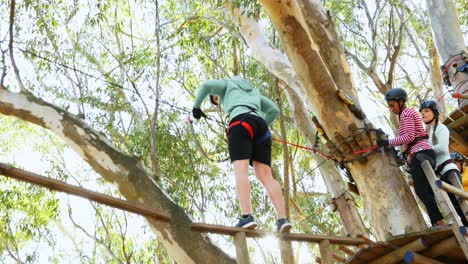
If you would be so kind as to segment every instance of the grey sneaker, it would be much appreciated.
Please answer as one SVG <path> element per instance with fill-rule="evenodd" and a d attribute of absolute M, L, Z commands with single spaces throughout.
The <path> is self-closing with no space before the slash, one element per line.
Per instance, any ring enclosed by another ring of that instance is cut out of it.
<path fill-rule="evenodd" d="M 292 226 L 289 222 L 287 218 L 282 218 L 277 220 L 277 232 L 286 233 L 287 233 L 291 230 Z"/>
<path fill-rule="evenodd" d="M 250 215 L 246 218 L 239 218 L 239 222 L 234 226 L 236 227 L 243 228 L 254 229 L 257 227 L 257 223 L 255 221 L 253 216 L 251 215 Z"/>

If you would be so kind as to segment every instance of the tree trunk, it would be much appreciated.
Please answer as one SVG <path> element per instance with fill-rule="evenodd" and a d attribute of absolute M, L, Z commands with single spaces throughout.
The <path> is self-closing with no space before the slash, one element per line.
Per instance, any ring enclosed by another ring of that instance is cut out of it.
<path fill-rule="evenodd" d="M 440 65 L 441 65 L 437 49 L 432 40 L 429 48 L 429 52 L 430 64 L 431 74 L 432 86 L 435 99 L 438 101 L 440 109 L 440 119 L 445 120 L 448 115 L 445 100 L 445 95 L 443 89 L 443 82 L 441 74 Z"/>
<path fill-rule="evenodd" d="M 314 158 L 317 164 L 322 164 L 319 168 L 326 186 L 328 193 L 334 198 L 340 218 L 346 233 L 354 237 L 360 234 L 367 234 L 367 232 L 361 217 L 358 211 L 354 200 L 335 165 L 332 161 L 326 161 L 325 158 L 317 154 Z M 316 138 L 315 135 L 315 128 L 308 115 L 301 99 L 291 88 L 286 89 L 286 93 L 291 110 L 296 121 L 297 128 L 304 138 L 309 146 L 313 146 Z"/>
<path fill-rule="evenodd" d="M 282 147 L 283 151 L 283 190 L 285 207 L 286 217 L 291 220 L 290 207 L 290 190 L 291 182 L 289 176 L 289 162 L 290 156 L 288 146 L 284 144 Z M 277 97 L 279 110 L 280 134 L 281 140 L 287 141 L 287 136 L 285 123 L 284 118 L 284 113 L 281 99 L 281 95 L 277 78 L 273 78 L 273 87 L 275 94 Z M 282 263 L 285 264 L 294 264 L 294 254 L 291 241 L 281 241 L 280 239 L 279 244 L 281 253 Z"/>
<path fill-rule="evenodd" d="M 50 130 L 60 137 L 84 159 L 90 166 L 106 180 L 117 185 L 120 192 L 127 200 L 142 203 L 162 212 L 170 213 L 172 220 L 169 224 L 147 218 L 153 231 L 164 245 L 172 258 L 178 263 L 235 263 L 235 261 L 220 249 L 211 243 L 205 235 L 190 230 L 192 222 L 181 207 L 174 203 L 152 179 L 150 175 L 139 165 L 137 160 L 119 151 L 103 136 L 81 120 L 68 112 L 44 101 L 27 92 L 21 93 L 13 93 L 0 86 L 0 114 L 14 116 L 25 121 L 30 122 Z"/>
<path fill-rule="evenodd" d="M 431 25 L 436 45 L 443 62 L 444 64 L 454 56 L 463 52 L 465 59 L 462 55 L 459 59 L 455 59 L 451 65 L 447 69 L 448 76 L 454 91 L 463 95 L 467 95 L 468 85 L 468 71 L 460 72 L 456 74 L 456 68 L 465 64 L 465 60 L 467 60 L 468 53 L 464 43 L 463 35 L 458 17 L 456 11 L 454 0 L 426 0 L 427 8 L 430 15 Z M 460 108 L 468 104 L 468 99 L 460 99 L 459 104 Z"/>
<path fill-rule="evenodd" d="M 306 110 L 305 103 L 301 98 L 305 97 L 304 91 L 291 64 L 286 56 L 279 50 L 273 49 L 264 33 L 255 19 L 246 16 L 240 9 L 236 8 L 232 10 L 234 21 L 238 25 L 241 33 L 248 45 L 253 57 L 263 64 L 272 73 L 287 84 L 285 91 L 295 122 L 297 129 L 302 135 L 309 146 L 313 146 L 316 139 L 316 130 Z M 319 169 L 327 188 L 328 193 L 337 200 L 338 211 L 346 233 L 354 237 L 360 234 L 366 234 L 367 232 L 357 209 L 355 205 L 353 197 L 349 194 L 347 187 L 334 163 L 330 161 L 326 161 L 321 155 L 315 155 L 314 158 L 318 164 L 322 164 Z M 339 201 L 343 198 L 344 202 Z"/>
<path fill-rule="evenodd" d="M 317 116 L 330 140 L 336 144 L 340 143 L 359 128 L 364 128 L 364 123 L 353 116 L 347 107 L 336 95 L 337 88 L 344 90 L 350 95 L 355 95 L 354 85 L 350 80 L 335 78 L 333 72 L 338 72 L 337 68 L 344 72 L 349 68 L 347 63 L 344 59 L 344 54 L 334 31 L 331 21 L 318 0 L 302 1 L 268 1 L 262 0 L 260 2 L 269 15 L 280 36 L 281 42 L 306 92 L 306 98 Z M 393 159 L 388 153 L 376 154 L 368 155 L 368 161 L 349 163 L 347 165 L 358 185 L 367 215 L 378 239 L 384 240 L 393 236 L 425 229 L 426 225 L 409 188 L 401 177 L 395 176 L 400 174 L 398 168 L 390 165 Z M 352 142 L 352 146 L 345 146 L 350 154 L 352 149 L 369 147 L 376 142 L 364 141 L 358 142 Z M 321 50 L 327 50 L 326 54 L 335 54 L 332 56 L 322 56 Z"/>

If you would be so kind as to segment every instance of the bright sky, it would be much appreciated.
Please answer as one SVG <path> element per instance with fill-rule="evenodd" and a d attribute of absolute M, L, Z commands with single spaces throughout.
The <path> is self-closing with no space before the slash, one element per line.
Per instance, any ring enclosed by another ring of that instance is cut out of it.
<path fill-rule="evenodd" d="M 53 250 L 44 243 L 31 242 L 24 248 L 24 252 L 33 252 L 38 246 L 38 263 L 51 263 L 49 258 L 61 251 L 68 256 L 73 257 L 75 262 L 79 260 L 74 242 L 85 252 L 91 252 L 94 246 L 93 242 L 88 238 L 79 229 L 75 228 L 68 215 L 67 210 L 69 205 L 72 209 L 72 214 L 74 221 L 84 228 L 89 234 L 93 234 L 95 225 L 94 209 L 88 200 L 63 193 L 56 193 L 56 197 L 60 200 L 60 223 L 51 223 L 50 228 L 56 234 L 57 244 Z M 13 163 L 30 171 L 44 175 L 49 168 L 48 159 L 55 157 L 59 154 L 52 148 L 51 152 L 45 155 L 35 150 L 36 147 L 44 144 L 51 145 L 49 136 L 29 138 L 27 145 L 19 142 L 14 152 L 0 155 L 0 162 Z M 75 153 L 66 146 L 65 151 L 61 153 L 65 162 L 65 166 L 72 176 L 78 178 L 85 189 L 96 191 L 104 191 L 105 188 L 95 183 L 100 176 L 92 172 L 88 165 Z M 272 237 L 268 237 L 261 239 L 248 239 L 248 246 L 257 249 L 251 256 L 252 263 L 263 263 L 266 257 L 273 259 L 280 259 L 278 240 Z M 128 213 L 129 223 L 128 236 L 136 238 L 136 242 L 143 242 L 155 238 L 143 217 Z M 310 250 L 300 243 L 293 243 L 295 252 L 298 252 L 300 263 L 314 263 Z M 235 251 L 232 241 L 228 241 L 226 236 L 213 235 L 212 239 L 226 252 L 234 257 Z M 232 173 L 228 179 L 227 185 L 232 189 L 236 188 Z M 215 215 L 207 213 L 207 223 L 213 223 L 217 221 Z M 11 138 L 6 138 L 0 133 L 0 142 L 11 141 Z M 76 185 L 77 183 L 72 179 L 68 179 L 68 183 Z M 71 259 L 65 259 L 63 263 L 70 263 Z M 235 218 L 229 220 L 234 224 Z M 255 180 L 252 184 L 259 184 Z M 119 210 L 114 209 L 120 214 Z"/>
<path fill-rule="evenodd" d="M 59 193 L 55 194 L 60 200 L 61 213 L 60 218 L 61 224 L 54 223 L 50 226 L 56 234 L 58 242 L 56 249 L 51 249 L 43 243 L 38 245 L 31 243 L 26 249 L 33 250 L 39 245 L 39 263 L 50 263 L 49 257 L 55 253 L 62 250 L 71 256 L 75 256 L 74 260 L 67 259 L 60 263 L 70 263 L 70 261 L 78 261 L 76 249 L 73 245 L 74 241 L 91 241 L 80 231 L 73 226 L 67 214 L 67 205 L 72 206 L 73 218 L 89 232 L 93 233 L 95 218 L 83 216 L 94 216 L 94 210 L 87 200 L 64 194 Z M 27 170 L 42 174 L 49 169 L 50 165 L 41 153 L 32 149 L 32 145 L 50 144 L 50 139 L 46 137 L 36 138 L 29 144 L 22 144 L 18 143 L 18 147 L 11 153 L 6 154 L 0 153 L 0 162 L 10 163 L 16 163 Z M 82 159 L 67 147 L 62 154 L 64 158 L 66 166 L 72 174 L 76 176 L 86 188 L 97 191 L 103 191 L 105 188 L 95 182 L 101 177 L 94 173 Z M 385 121 L 384 114 L 388 113 L 387 109 L 382 109 L 382 105 L 377 104 L 366 89 L 360 89 L 360 102 L 370 121 L 392 136 L 392 131 Z M 249 246 L 256 248 L 255 253 L 252 257 L 252 263 L 262 263 L 265 259 L 260 248 L 274 259 L 280 259 L 278 241 L 272 238 L 266 238 L 256 240 L 248 239 Z M 128 214 L 131 225 L 128 236 L 138 237 L 137 242 L 154 238 L 143 218 L 132 214 Z M 313 252 L 302 243 L 294 243 L 295 252 L 299 259 L 299 263 L 315 263 Z M 235 256 L 235 250 L 232 244 L 225 237 L 213 236 L 214 240 L 230 255 Z M 320 177 L 315 177 L 315 182 L 311 184 L 317 188 L 312 191 L 321 192 L 326 192 L 325 186 Z M 190 109 L 191 102 L 187 100 L 178 100 L 175 104 Z M 172 90 L 164 93 L 164 98 L 182 98 Z M 29 74 L 34 72 L 28 63 L 23 62 L 20 67 Z M 365 85 L 359 79 L 356 71 L 353 75 L 357 88 Z M 232 174 L 227 180 L 227 185 L 231 188 L 235 188 L 234 178 Z M 218 221 L 214 215 L 207 214 L 207 223 Z M 87 247 L 91 250 L 94 243 L 80 243 L 81 248 Z M 11 140 L 0 134 L 0 143 Z M 71 178 L 68 183 L 77 184 Z M 236 219 L 229 219 L 228 221 L 234 223 Z M 54 156 L 54 153 L 49 153 L 48 157 Z M 354 72 L 358 67 L 353 67 Z M 46 83 L 50 80 L 42 80 Z M 9 78 L 13 78 L 10 73 Z M 226 167 L 223 164 L 219 166 Z"/>

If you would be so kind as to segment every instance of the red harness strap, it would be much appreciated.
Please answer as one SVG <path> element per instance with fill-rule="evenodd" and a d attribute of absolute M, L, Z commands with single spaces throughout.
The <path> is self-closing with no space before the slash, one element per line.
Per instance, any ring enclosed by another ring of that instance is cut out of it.
<path fill-rule="evenodd" d="M 254 138 L 254 131 L 253 129 L 247 122 L 243 121 L 235 121 L 231 123 L 226 130 L 226 134 L 229 135 L 229 129 L 233 127 L 239 125 L 243 126 L 248 132 L 252 141 Z"/>

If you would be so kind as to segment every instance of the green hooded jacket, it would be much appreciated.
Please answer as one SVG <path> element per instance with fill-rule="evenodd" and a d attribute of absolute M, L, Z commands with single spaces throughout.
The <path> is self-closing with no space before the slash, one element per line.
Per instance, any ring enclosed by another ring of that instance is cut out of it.
<path fill-rule="evenodd" d="M 211 80 L 203 82 L 198 89 L 193 108 L 200 108 L 203 101 L 208 95 L 214 95 L 218 97 L 225 113 L 228 114 L 231 120 L 235 117 L 241 114 L 250 112 L 250 113 L 264 118 L 264 119 L 269 127 L 279 113 L 279 109 L 271 100 L 264 96 L 248 81 L 239 76 L 234 76 L 233 78 L 221 80 Z M 254 113 L 246 105 L 256 110 Z"/>

